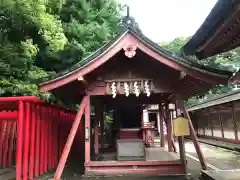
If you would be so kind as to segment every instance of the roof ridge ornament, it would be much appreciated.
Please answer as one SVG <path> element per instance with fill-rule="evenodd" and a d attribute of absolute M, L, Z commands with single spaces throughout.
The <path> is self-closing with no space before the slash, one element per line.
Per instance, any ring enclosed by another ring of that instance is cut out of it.
<path fill-rule="evenodd" d="M 128 28 L 130 27 L 135 29 L 140 32 L 141 32 L 141 31 L 138 24 L 132 16 L 130 16 L 130 8 L 126 3 L 123 7 L 124 9 L 125 7 L 127 12 L 126 16 L 123 17 L 121 22 L 121 26 L 125 27 L 123 28 Z"/>

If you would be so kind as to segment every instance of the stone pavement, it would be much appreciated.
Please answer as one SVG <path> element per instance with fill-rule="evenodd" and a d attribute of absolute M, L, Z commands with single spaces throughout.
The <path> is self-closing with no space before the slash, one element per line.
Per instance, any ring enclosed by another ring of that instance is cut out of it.
<path fill-rule="evenodd" d="M 203 171 L 203 175 L 204 179 L 209 180 L 213 180 L 211 179 L 218 180 L 239 180 L 240 178 L 240 171 L 225 171 L 227 170 L 217 171 L 210 170 L 206 171 Z"/>
<path fill-rule="evenodd" d="M 200 142 L 208 144 L 219 147 L 225 148 L 231 150 L 232 150 L 240 152 L 240 143 L 237 143 L 225 142 L 218 140 L 213 140 L 208 138 L 204 138 L 200 137 L 202 138 L 198 138 L 199 142 Z"/>

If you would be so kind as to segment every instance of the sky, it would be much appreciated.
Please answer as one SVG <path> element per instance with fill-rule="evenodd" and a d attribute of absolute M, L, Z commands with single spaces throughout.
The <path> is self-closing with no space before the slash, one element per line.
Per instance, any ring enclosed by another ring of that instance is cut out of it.
<path fill-rule="evenodd" d="M 140 28 L 145 35 L 152 40 L 157 43 L 166 41 L 170 41 L 176 38 L 181 36 L 186 37 L 193 35 L 201 25 L 217 1 L 218 0 L 116 0 L 121 3 L 129 5 L 130 9 L 130 16 L 133 16 L 138 24 L 139 24 Z"/>

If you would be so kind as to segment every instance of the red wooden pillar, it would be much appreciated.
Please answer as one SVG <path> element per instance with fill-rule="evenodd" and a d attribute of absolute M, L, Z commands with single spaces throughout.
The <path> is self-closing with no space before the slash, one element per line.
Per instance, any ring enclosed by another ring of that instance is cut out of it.
<path fill-rule="evenodd" d="M 12 162 L 13 148 L 14 139 L 16 130 L 16 121 L 13 121 L 12 124 L 12 128 L 11 132 L 10 141 L 8 155 L 8 167 L 11 167 L 12 166 Z"/>
<path fill-rule="evenodd" d="M 91 151 L 90 143 L 91 135 L 90 131 L 91 129 L 90 114 L 90 97 L 88 96 L 86 101 L 85 114 L 85 163 L 89 162 L 90 160 L 90 149 Z"/>
<path fill-rule="evenodd" d="M 53 140 L 52 142 L 53 133 L 52 124 L 54 112 L 52 109 L 52 107 L 49 107 L 49 111 L 47 112 L 49 112 L 48 119 L 49 124 L 48 131 L 48 159 L 47 157 L 48 161 L 48 166 L 47 170 L 50 170 L 52 167 L 52 160 L 51 162 L 53 155 L 52 150 L 53 146 L 52 148 Z"/>
<path fill-rule="evenodd" d="M 11 123 L 12 125 L 11 121 L 7 120 L 6 124 L 7 123 L 5 132 L 5 136 L 3 144 L 4 149 L 3 150 L 3 154 L 2 167 L 5 168 L 6 168 L 7 164 L 7 157 L 9 144 L 8 146 L 9 142 L 10 134 L 11 127 Z"/>
<path fill-rule="evenodd" d="M 40 148 L 41 132 L 40 134 L 41 128 L 41 110 L 40 106 L 37 106 L 36 109 L 36 136 L 36 147 L 35 145 L 36 149 L 34 154 L 35 162 L 35 177 L 38 177 L 40 172 Z"/>
<path fill-rule="evenodd" d="M 29 132 L 30 126 L 30 104 L 28 103 L 26 103 L 26 112 L 25 125 L 24 129 L 25 133 L 24 140 L 24 147 L 23 164 L 23 180 L 27 180 L 28 178 L 28 171 L 29 161 L 28 163 L 29 157 L 29 140 L 30 130 Z"/>
<path fill-rule="evenodd" d="M 158 106 L 159 106 L 159 110 L 158 114 L 159 112 L 160 124 L 160 134 L 161 142 L 160 140 L 161 146 L 162 147 L 166 146 L 165 145 L 164 129 L 164 122 L 163 113 L 162 115 L 163 112 L 162 105 L 160 102 Z"/>
<path fill-rule="evenodd" d="M 94 145 L 95 155 L 97 156 L 99 153 L 99 141 L 98 134 L 99 136 L 98 128 L 99 130 L 98 123 L 98 119 L 95 119 L 94 126 Z"/>
<path fill-rule="evenodd" d="M 41 123 L 40 121 L 41 125 L 41 140 L 40 145 L 41 143 L 40 148 L 40 174 L 43 174 L 44 170 L 44 153 L 45 147 L 44 149 L 45 135 L 44 137 L 45 133 L 45 127 L 44 112 L 45 111 L 44 107 L 41 107 Z"/>
<path fill-rule="evenodd" d="M 2 168 L 2 154 L 3 152 L 2 153 L 3 147 L 3 142 L 5 134 L 4 131 L 5 133 L 6 124 L 7 126 L 7 121 L 5 120 L 1 120 L 0 118 L 0 124 L 1 122 L 0 126 L 1 124 L 0 129 L 0 164 Z"/>
<path fill-rule="evenodd" d="M 34 177 L 34 168 L 35 152 L 35 142 L 36 126 L 36 117 L 37 119 L 36 114 L 37 116 L 36 111 L 36 107 L 37 106 L 33 105 L 31 107 L 31 126 L 30 130 L 31 128 L 30 144 L 30 154 L 29 171 L 29 179 L 33 179 Z"/>
<path fill-rule="evenodd" d="M 103 106 L 99 106 L 101 107 L 100 110 L 100 134 L 101 148 L 101 153 L 105 152 L 104 151 L 104 116 L 103 112 L 104 114 L 104 110 Z"/>
<path fill-rule="evenodd" d="M 18 114 L 17 131 L 17 141 L 16 158 L 16 180 L 21 180 L 22 178 L 22 158 L 23 142 L 23 126 L 24 110 L 24 103 L 21 101 L 19 101 L 18 104 Z"/>
<path fill-rule="evenodd" d="M 81 120 L 84 110 L 85 107 L 89 100 L 89 96 L 85 96 L 83 99 L 78 112 L 72 126 L 69 134 L 68 137 L 67 141 L 64 147 L 64 149 L 61 156 L 57 169 L 54 175 L 54 180 L 59 180 L 61 177 L 63 170 L 64 167 L 68 156 L 72 145 L 73 141 L 78 129 L 79 123 L 80 125 Z"/>
<path fill-rule="evenodd" d="M 99 121 L 101 118 L 101 113 L 100 108 L 98 103 L 95 107 L 96 118 L 94 122 L 94 145 L 95 155 L 96 157 L 99 153 Z"/>
<path fill-rule="evenodd" d="M 166 116 L 166 120 L 167 124 L 166 123 L 167 127 L 167 133 L 168 147 L 168 151 L 171 152 L 173 151 L 172 140 L 173 140 L 172 137 L 172 123 L 169 110 L 168 107 L 168 102 L 165 107 Z"/>
<path fill-rule="evenodd" d="M 49 116 L 48 108 L 50 107 L 45 107 L 44 120 L 45 127 L 44 130 L 44 140 L 45 138 L 44 145 L 44 173 L 47 172 L 48 158 L 48 149 L 49 141 L 48 143 L 49 139 L 48 132 L 49 125 L 49 121 L 48 117 L 49 119 L 48 114 Z"/>

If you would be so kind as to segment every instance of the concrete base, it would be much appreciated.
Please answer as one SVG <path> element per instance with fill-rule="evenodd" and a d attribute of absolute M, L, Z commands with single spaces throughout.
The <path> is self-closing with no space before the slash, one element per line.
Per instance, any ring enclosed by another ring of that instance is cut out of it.
<path fill-rule="evenodd" d="M 240 170 L 222 170 L 218 171 L 210 170 L 203 170 L 202 172 L 202 176 L 204 179 L 205 180 L 239 180 L 240 178 Z"/>

